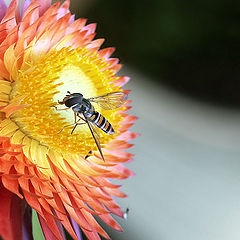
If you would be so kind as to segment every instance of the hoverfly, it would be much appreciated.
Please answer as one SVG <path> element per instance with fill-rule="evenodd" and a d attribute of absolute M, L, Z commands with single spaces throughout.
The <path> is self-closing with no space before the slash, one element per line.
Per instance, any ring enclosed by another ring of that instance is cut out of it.
<path fill-rule="evenodd" d="M 115 133 L 113 128 L 109 121 L 102 115 L 97 111 L 95 109 L 92 103 L 96 103 L 100 107 L 105 110 L 110 110 L 118 108 L 122 106 L 125 102 L 127 100 L 128 94 L 124 92 L 112 92 L 101 96 L 85 99 L 81 93 L 70 93 L 68 90 L 67 94 L 62 101 L 58 101 L 59 105 L 64 105 L 68 108 L 65 109 L 71 108 L 73 110 L 75 119 L 73 128 L 71 134 L 73 133 L 77 126 L 85 123 L 87 124 L 94 139 L 97 147 L 102 158 L 104 161 L 104 157 L 101 149 L 100 142 L 100 137 L 98 132 L 98 128 L 108 134 L 113 134 Z M 83 123 L 79 123 L 82 119 Z"/>

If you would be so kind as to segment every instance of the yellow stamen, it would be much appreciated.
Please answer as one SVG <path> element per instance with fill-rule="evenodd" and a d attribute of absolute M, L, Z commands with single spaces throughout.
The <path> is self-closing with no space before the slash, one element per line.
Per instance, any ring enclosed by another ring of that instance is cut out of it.
<path fill-rule="evenodd" d="M 68 90 L 72 93 L 79 92 L 83 94 L 85 98 L 94 97 L 118 90 L 119 88 L 112 83 L 115 79 L 114 73 L 106 69 L 108 65 L 96 54 L 90 53 L 86 48 L 70 49 L 65 47 L 60 50 L 53 50 L 37 60 L 24 62 L 15 81 L 12 85 L 12 91 L 10 95 L 10 102 L 14 102 L 20 96 L 25 96 L 21 103 L 27 106 L 11 115 L 11 119 L 27 137 L 32 139 L 32 143 L 33 147 L 38 145 L 33 140 L 50 149 L 55 150 L 60 153 L 80 154 L 85 155 L 91 150 L 97 150 L 96 145 L 86 124 L 78 126 L 71 136 L 71 132 L 73 125 L 69 127 L 64 127 L 74 123 L 74 114 L 71 109 L 58 111 L 53 107 L 55 105 L 65 97 Z M 106 111 L 96 107 L 96 110 L 105 116 L 113 125 L 117 125 L 121 120 L 120 114 L 117 114 L 117 110 Z M 100 129 L 101 143 L 108 143 L 114 136 L 103 133 Z M 21 133 L 15 133 L 14 140 L 18 139 L 22 137 Z M 3 86 L 2 91 L 6 88 L 7 91 L 8 86 Z M 59 108 L 65 108 L 65 106 L 56 106 Z M 28 66 L 27 71 L 26 69 L 26 63 Z"/>

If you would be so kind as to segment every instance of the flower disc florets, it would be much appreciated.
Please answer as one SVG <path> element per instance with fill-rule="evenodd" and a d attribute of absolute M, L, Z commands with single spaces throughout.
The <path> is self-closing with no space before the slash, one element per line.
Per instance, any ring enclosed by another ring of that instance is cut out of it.
<path fill-rule="evenodd" d="M 21 131 L 38 141 L 41 145 L 46 146 L 61 153 L 71 153 L 86 156 L 88 152 L 96 149 L 95 143 L 87 124 L 77 127 L 73 134 L 70 133 L 74 126 L 74 114 L 71 108 L 67 109 L 63 106 L 58 107 L 57 103 L 63 99 L 68 91 L 82 93 L 85 98 L 102 95 L 119 90 L 119 87 L 114 86 L 114 81 L 118 79 L 111 70 L 107 70 L 107 63 L 100 59 L 96 52 L 91 54 L 86 48 L 68 49 L 70 48 L 63 48 L 59 50 L 56 49 L 51 51 L 34 63 L 30 62 L 25 63 L 29 66 L 25 71 L 20 69 L 19 74 L 14 84 L 13 90 L 11 93 L 11 102 L 17 101 L 19 97 L 24 96 L 24 98 L 20 103 L 26 106 L 15 114 L 11 118 L 17 125 L 21 126 Z M 108 111 L 100 109 L 96 106 L 97 109 L 117 128 L 122 118 L 117 112 L 119 109 Z M 108 142 L 114 137 L 99 131 L 102 145 Z M 54 106 L 57 106 L 57 110 Z"/>

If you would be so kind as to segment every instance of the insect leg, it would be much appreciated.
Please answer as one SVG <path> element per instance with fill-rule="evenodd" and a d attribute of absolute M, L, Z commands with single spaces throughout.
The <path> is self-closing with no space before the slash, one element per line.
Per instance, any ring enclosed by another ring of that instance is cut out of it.
<path fill-rule="evenodd" d="M 76 127 L 78 125 L 87 124 L 85 122 L 83 123 L 75 123 L 64 126 L 60 132 L 58 132 L 58 134 L 62 132 L 65 128 L 75 125 L 72 131 L 71 130 L 71 134 L 72 134 Z M 80 120 L 81 119 L 77 120 L 80 121 Z"/>
<path fill-rule="evenodd" d="M 86 124 L 86 120 L 84 119 L 75 112 L 74 111 L 75 124 L 74 122 L 75 125 L 72 131 L 71 132 L 72 135 L 74 131 L 78 125 Z M 77 123 L 81 120 L 85 121 L 82 123 Z M 77 118 L 77 117 L 79 117 L 78 121 Z"/>
<path fill-rule="evenodd" d="M 74 111 L 74 123 L 72 124 L 67 125 L 62 128 L 62 129 L 58 134 L 62 132 L 66 127 L 69 127 L 75 125 L 74 128 L 75 129 L 77 125 L 85 124 L 85 122 L 83 123 L 77 123 L 82 119 L 78 119 L 77 121 L 76 117 L 76 113 Z M 71 133 L 72 135 L 73 131 L 73 129 Z"/>
<path fill-rule="evenodd" d="M 59 133 L 58 131 L 58 134 L 62 132 L 65 128 L 69 127 L 75 124 L 75 123 L 71 124 L 70 124 L 63 127 Z"/>
<path fill-rule="evenodd" d="M 57 105 L 53 105 L 49 107 L 54 107 L 55 109 L 55 110 L 59 111 L 62 110 L 66 110 L 70 108 L 66 108 L 60 109 L 56 106 L 58 105 L 62 105 L 60 104 L 55 104 Z"/>
<path fill-rule="evenodd" d="M 58 111 L 65 110 L 69 109 L 70 108 L 66 108 L 60 109 L 55 106 L 50 106 L 52 107 L 56 108 L 54 109 Z"/>
<path fill-rule="evenodd" d="M 71 130 L 71 134 L 72 134 L 76 127 L 78 125 L 87 124 L 85 122 L 83 123 L 75 123 L 64 126 L 60 132 L 58 134 L 62 132 L 65 128 L 75 125 L 72 131 Z M 79 120 L 77 122 L 81 120 L 79 118 Z"/>
<path fill-rule="evenodd" d="M 82 120 L 86 123 L 87 121 L 85 118 L 81 117 L 82 116 L 78 113 L 76 113 L 77 117 Z"/>
<path fill-rule="evenodd" d="M 72 135 L 74 131 L 78 125 L 86 124 L 86 122 L 82 122 L 84 123 L 76 123 L 72 131 L 71 132 Z M 80 118 L 79 121 L 81 120 Z"/>

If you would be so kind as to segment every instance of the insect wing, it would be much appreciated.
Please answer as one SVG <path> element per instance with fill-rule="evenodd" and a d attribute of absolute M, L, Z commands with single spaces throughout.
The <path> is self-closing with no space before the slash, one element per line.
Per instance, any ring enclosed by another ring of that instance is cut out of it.
<path fill-rule="evenodd" d="M 91 122 L 87 120 L 86 116 L 84 114 L 84 117 L 90 130 L 92 135 L 94 139 L 100 154 L 103 160 L 105 161 L 105 159 L 104 159 L 100 144 L 100 138 L 97 127 Z"/>
<path fill-rule="evenodd" d="M 102 109 L 106 110 L 110 110 L 118 108 L 124 104 L 127 99 L 128 95 L 127 93 L 123 92 L 111 92 L 113 93 L 108 93 L 108 94 L 92 98 L 87 99 L 91 102 L 97 103 Z"/>

